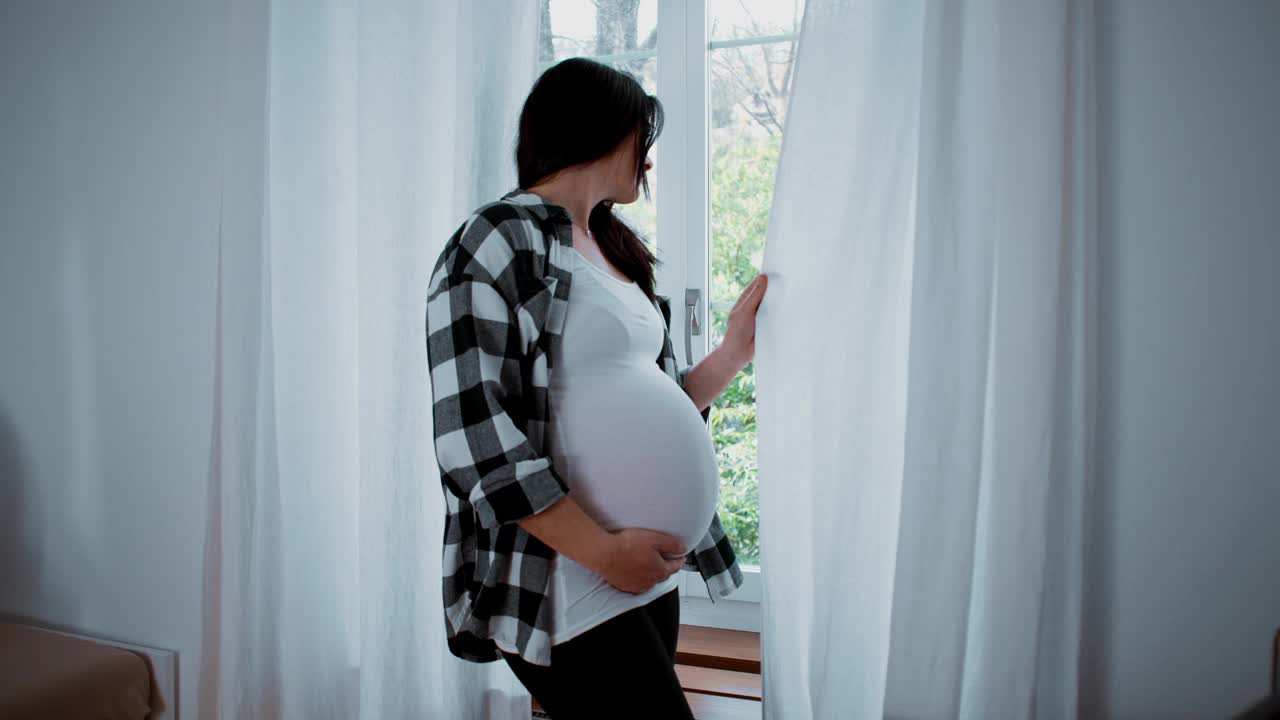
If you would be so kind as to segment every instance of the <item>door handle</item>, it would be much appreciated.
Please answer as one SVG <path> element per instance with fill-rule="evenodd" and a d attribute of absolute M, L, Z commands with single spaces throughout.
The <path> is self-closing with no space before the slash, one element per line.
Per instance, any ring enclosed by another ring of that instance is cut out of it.
<path fill-rule="evenodd" d="M 692 342 L 692 336 L 702 334 L 702 327 L 697 314 L 700 304 L 700 290 L 695 288 L 686 289 L 685 304 L 686 311 L 685 316 L 685 338 L 686 364 L 691 367 L 693 363 L 691 350 Z"/>

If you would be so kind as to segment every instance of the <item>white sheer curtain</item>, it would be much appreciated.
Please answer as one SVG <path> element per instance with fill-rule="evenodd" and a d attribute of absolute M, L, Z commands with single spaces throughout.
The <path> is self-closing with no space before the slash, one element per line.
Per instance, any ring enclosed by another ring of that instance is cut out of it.
<path fill-rule="evenodd" d="M 204 649 L 201 679 L 201 718 L 528 718 L 529 696 L 503 663 L 469 664 L 449 655 L 444 636 L 439 568 L 444 508 L 432 447 L 423 319 L 427 278 L 443 244 L 469 210 L 515 186 L 512 158 L 516 116 L 535 75 L 537 3 L 460 0 L 426 3 L 415 0 L 279 0 L 266 6 L 235 0 L 229 6 L 224 152 L 226 159 L 218 289 L 216 409 L 209 488 Z"/>
<path fill-rule="evenodd" d="M 1096 237 L 1094 220 L 1093 11 L 1091 0 L 911 2 L 809 0 L 764 261 L 771 285 L 759 315 L 757 354 L 762 536 L 765 718 L 1067 718 L 1076 716 L 1085 494 L 1093 468 Z"/>

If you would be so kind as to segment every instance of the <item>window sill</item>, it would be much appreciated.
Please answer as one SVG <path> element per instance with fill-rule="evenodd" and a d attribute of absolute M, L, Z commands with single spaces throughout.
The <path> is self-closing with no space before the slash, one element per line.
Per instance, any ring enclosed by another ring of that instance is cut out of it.
<path fill-rule="evenodd" d="M 761 675 L 760 633 L 682 624 L 677 645 L 676 663 L 683 665 Z"/>
<path fill-rule="evenodd" d="M 681 624 L 677 648 L 676 671 L 697 720 L 758 720 L 762 713 L 760 633 Z"/>

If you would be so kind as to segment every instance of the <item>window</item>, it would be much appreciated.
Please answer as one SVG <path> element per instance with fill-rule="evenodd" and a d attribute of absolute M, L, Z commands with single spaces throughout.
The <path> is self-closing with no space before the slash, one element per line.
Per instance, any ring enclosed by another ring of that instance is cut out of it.
<path fill-rule="evenodd" d="M 711 348 L 719 344 L 724 334 L 728 313 L 742 290 L 760 270 L 765 237 L 794 64 L 799 19 L 803 10 L 803 0 L 710 0 L 710 58 L 710 270 Z M 750 363 L 715 403 L 713 423 L 723 481 L 721 515 L 745 565 L 759 563 L 759 529 L 756 459 L 754 368 Z"/>
<path fill-rule="evenodd" d="M 658 292 L 673 299 L 672 339 L 682 363 L 695 364 L 723 340 L 728 313 L 741 290 L 760 269 L 775 174 L 791 85 L 804 0 L 543 0 L 539 47 L 540 71 L 569 56 L 589 57 L 633 73 L 647 90 L 661 98 L 667 115 L 664 131 L 653 150 L 652 202 L 641 201 L 618 210 L 653 246 L 659 258 Z M 711 604 L 702 581 L 685 573 L 683 588 L 682 622 L 759 632 L 759 514 L 756 460 L 754 369 L 749 363 L 713 405 L 710 425 L 721 470 L 720 516 L 740 557 L 746 584 L 727 600 Z M 691 311 L 700 332 L 686 339 L 686 315 Z"/>

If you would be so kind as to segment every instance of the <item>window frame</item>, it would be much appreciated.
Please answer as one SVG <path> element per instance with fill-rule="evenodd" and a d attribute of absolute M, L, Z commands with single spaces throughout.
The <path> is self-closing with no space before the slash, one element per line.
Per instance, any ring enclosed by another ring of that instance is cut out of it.
<path fill-rule="evenodd" d="M 666 115 L 661 157 L 656 165 L 658 195 L 657 216 L 659 253 L 665 264 L 659 266 L 657 291 L 672 298 L 672 343 L 678 358 L 685 358 L 686 289 L 700 292 L 693 312 L 702 333 L 694 336 L 688 356 L 696 366 L 710 351 L 709 297 L 711 264 L 711 165 L 710 52 L 725 42 L 711 43 L 707 0 L 658 0 L 657 84 Z M 762 584 L 760 567 L 741 564 L 744 584 L 728 597 L 711 602 L 705 583 L 695 571 L 681 571 L 679 583 L 683 624 L 760 632 Z"/>
<path fill-rule="evenodd" d="M 711 167 L 710 53 L 715 49 L 796 40 L 799 32 L 712 42 L 710 37 L 708 0 L 657 0 L 657 48 L 588 58 L 603 62 L 656 58 L 657 88 L 665 110 L 665 124 L 660 142 L 662 153 L 655 163 L 658 267 L 656 275 L 657 292 L 672 298 L 672 343 L 680 364 L 689 356 L 695 366 L 710 352 L 710 310 L 729 309 L 733 303 L 709 305 L 711 246 Z M 712 602 L 703 581 L 696 572 L 683 570 L 679 572 L 682 624 L 761 632 L 762 573 L 757 565 L 740 565 L 745 583 L 729 597 Z M 687 356 L 685 351 L 686 289 L 700 293 L 692 311 L 702 333 L 694 336 Z M 554 63 L 541 62 L 539 73 Z"/>

